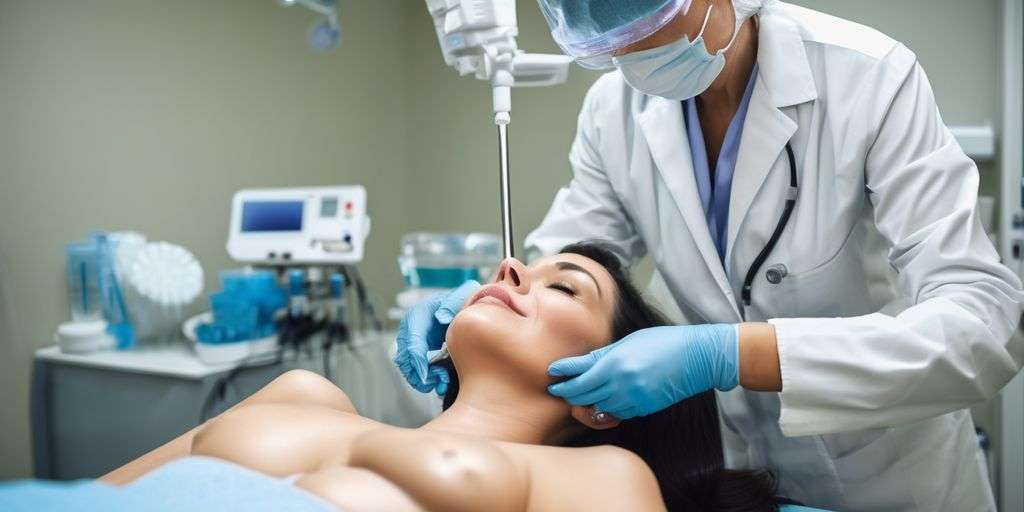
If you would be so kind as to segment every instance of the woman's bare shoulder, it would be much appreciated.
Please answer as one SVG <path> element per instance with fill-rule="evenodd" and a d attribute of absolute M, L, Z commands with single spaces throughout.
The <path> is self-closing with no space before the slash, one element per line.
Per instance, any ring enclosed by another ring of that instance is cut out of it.
<path fill-rule="evenodd" d="M 607 445 L 579 448 L 522 445 L 511 445 L 529 462 L 534 498 L 554 508 L 565 507 L 564 496 L 571 496 L 573 501 L 572 508 L 595 510 L 613 509 L 646 510 L 664 510 L 664 505 L 656 477 L 648 465 L 637 455 L 625 449 Z M 559 499 L 564 501 L 557 507 Z"/>
<path fill-rule="evenodd" d="M 286 403 L 315 405 L 329 408 L 348 413 L 359 414 L 346 393 L 330 380 L 316 373 L 306 370 L 297 369 L 286 372 L 278 377 L 263 389 L 259 402 L 268 403 Z"/>
<path fill-rule="evenodd" d="M 215 457 L 230 461 L 270 475 L 281 476 L 309 472 L 325 465 L 342 463 L 348 459 L 351 444 L 355 438 L 366 431 L 388 427 L 374 421 L 334 407 L 309 403 L 284 403 L 271 402 L 249 404 L 234 408 L 207 423 L 194 434 L 190 449 L 191 454 Z"/>

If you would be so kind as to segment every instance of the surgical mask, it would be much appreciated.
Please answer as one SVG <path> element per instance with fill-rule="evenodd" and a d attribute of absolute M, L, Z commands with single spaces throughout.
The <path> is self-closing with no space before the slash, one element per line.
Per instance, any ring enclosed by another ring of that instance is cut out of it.
<path fill-rule="evenodd" d="M 612 58 L 613 62 L 622 73 L 627 83 L 639 92 L 678 101 L 693 98 L 705 91 L 710 86 L 723 70 L 725 62 L 724 54 L 733 44 L 739 31 L 737 26 L 728 45 L 713 55 L 708 51 L 703 36 L 714 5 L 709 7 L 700 31 L 692 42 L 687 35 L 673 43 L 652 49 L 635 52 Z"/>

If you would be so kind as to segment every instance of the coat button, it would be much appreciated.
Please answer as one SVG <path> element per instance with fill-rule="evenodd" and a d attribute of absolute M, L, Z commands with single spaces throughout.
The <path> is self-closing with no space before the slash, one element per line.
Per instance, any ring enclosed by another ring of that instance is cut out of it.
<path fill-rule="evenodd" d="M 788 270 L 786 266 L 782 264 L 777 264 L 770 267 L 766 270 L 766 278 L 769 283 L 774 284 L 779 284 L 788 274 Z"/>

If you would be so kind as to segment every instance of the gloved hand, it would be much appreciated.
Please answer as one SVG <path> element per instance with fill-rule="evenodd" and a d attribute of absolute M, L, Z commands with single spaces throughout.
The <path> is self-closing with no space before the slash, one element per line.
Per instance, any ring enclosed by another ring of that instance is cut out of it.
<path fill-rule="evenodd" d="M 468 281 L 452 292 L 440 292 L 411 308 L 402 319 L 397 336 L 397 351 L 394 361 L 406 379 L 413 388 L 423 393 L 436 391 L 438 395 L 443 395 L 447 389 L 449 377 L 445 369 L 438 367 L 429 367 L 427 351 L 440 349 L 449 324 L 462 307 L 466 300 L 482 286 L 476 281 Z"/>
<path fill-rule="evenodd" d="M 591 405 L 620 419 L 649 415 L 683 400 L 712 389 L 727 391 L 737 386 L 739 381 L 737 329 L 735 325 L 717 324 L 711 325 L 654 327 L 634 332 L 618 342 L 581 356 L 562 359 L 551 364 L 548 371 L 550 376 L 577 376 L 573 379 L 549 386 L 549 393 L 563 398 L 573 405 Z"/>

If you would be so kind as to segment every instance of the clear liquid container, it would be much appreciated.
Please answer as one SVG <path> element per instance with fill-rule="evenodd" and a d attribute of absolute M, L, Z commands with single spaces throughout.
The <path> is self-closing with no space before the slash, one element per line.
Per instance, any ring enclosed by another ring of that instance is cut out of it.
<path fill-rule="evenodd" d="M 496 235 L 484 233 L 421 233 L 406 234 L 401 240 L 401 252 L 398 262 L 407 286 L 417 288 L 454 288 L 468 280 L 481 280 L 489 278 L 501 260 L 500 238 Z"/>
<path fill-rule="evenodd" d="M 73 243 L 65 245 L 67 290 L 72 320 L 78 322 L 98 320 L 103 318 L 103 309 L 99 284 L 100 250 L 96 244 L 91 242 Z"/>

